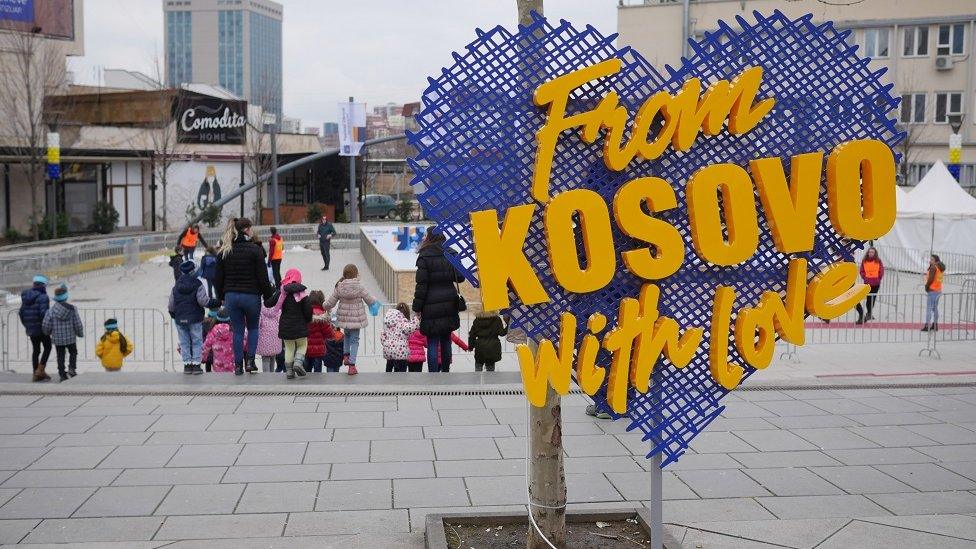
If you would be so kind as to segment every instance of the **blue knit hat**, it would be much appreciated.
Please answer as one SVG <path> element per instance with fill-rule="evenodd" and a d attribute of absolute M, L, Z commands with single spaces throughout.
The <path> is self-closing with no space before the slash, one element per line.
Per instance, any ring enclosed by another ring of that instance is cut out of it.
<path fill-rule="evenodd" d="M 33 282 L 42 284 L 47 285 L 49 281 L 47 277 L 42 274 L 38 274 L 33 277 Z"/>
<path fill-rule="evenodd" d="M 209 308 L 207 312 L 208 317 L 216 319 L 217 317 L 218 313 L 217 309 L 213 308 Z"/>
<path fill-rule="evenodd" d="M 114 318 L 109 318 L 104 323 L 104 327 L 106 331 L 114 330 L 118 330 L 118 321 Z"/>
<path fill-rule="evenodd" d="M 180 264 L 179 269 L 182 274 L 190 274 L 196 270 L 196 266 L 193 261 L 187 260 Z"/>
<path fill-rule="evenodd" d="M 68 289 L 66 285 L 62 284 L 59 288 L 56 289 L 54 295 L 53 299 L 57 302 L 66 302 L 69 298 Z"/>
<path fill-rule="evenodd" d="M 222 307 L 216 312 L 216 317 L 219 322 L 229 322 L 230 320 L 229 312 L 226 308 Z"/>

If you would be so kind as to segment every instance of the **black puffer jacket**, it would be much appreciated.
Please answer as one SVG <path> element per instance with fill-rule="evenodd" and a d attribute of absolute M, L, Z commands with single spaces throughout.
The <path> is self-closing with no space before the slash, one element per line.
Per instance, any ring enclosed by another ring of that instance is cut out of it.
<path fill-rule="evenodd" d="M 459 311 L 457 307 L 458 293 L 454 284 L 465 280 L 444 256 L 443 247 L 435 244 L 422 249 L 417 260 L 416 283 L 412 310 L 421 314 L 420 331 L 427 336 L 447 335 L 460 327 Z"/>
<path fill-rule="evenodd" d="M 49 300 L 46 290 L 46 285 L 39 283 L 34 283 L 33 287 L 22 292 L 21 297 L 21 305 L 19 311 L 19 316 L 29 338 L 43 335 L 42 326 L 42 322 L 49 308 Z"/>
<path fill-rule="evenodd" d="M 494 363 L 500 361 L 502 357 L 502 349 L 499 337 L 507 335 L 507 329 L 504 325 L 501 318 L 496 313 L 480 312 L 469 330 L 468 345 L 474 350 L 476 363 Z"/>
<path fill-rule="evenodd" d="M 214 283 L 218 299 L 223 301 L 226 293 L 230 292 L 247 294 L 260 295 L 267 299 L 274 292 L 268 277 L 265 261 L 265 253 L 260 245 L 250 241 L 242 234 L 232 243 L 232 250 L 227 256 L 219 255 Z"/>
<path fill-rule="evenodd" d="M 311 302 L 307 296 L 303 297 L 300 301 L 296 301 L 294 294 L 305 292 L 306 288 L 303 284 L 293 282 L 285 285 L 283 289 L 284 295 L 279 323 L 278 336 L 284 340 L 294 340 L 308 337 L 308 323 L 312 321 L 313 314 Z"/>

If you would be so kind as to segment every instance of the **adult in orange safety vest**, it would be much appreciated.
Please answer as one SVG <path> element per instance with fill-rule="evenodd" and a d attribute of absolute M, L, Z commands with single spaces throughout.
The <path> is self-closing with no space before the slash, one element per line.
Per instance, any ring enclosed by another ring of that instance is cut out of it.
<path fill-rule="evenodd" d="M 276 287 L 280 287 L 281 281 L 281 270 L 280 268 L 283 257 L 284 244 L 282 238 L 275 227 L 270 227 L 271 236 L 269 240 L 269 252 L 268 257 Z"/>
<path fill-rule="evenodd" d="M 938 255 L 933 254 L 930 258 L 929 268 L 926 275 L 925 288 L 927 295 L 927 302 L 925 324 L 921 331 L 938 331 L 938 303 L 942 293 L 943 282 L 943 278 L 946 267 L 940 259 Z"/>
<path fill-rule="evenodd" d="M 860 266 L 860 275 L 864 283 L 870 287 L 870 291 L 866 299 L 866 316 L 864 313 L 864 309 L 859 302 L 856 306 L 858 317 L 856 324 L 861 324 L 873 319 L 873 311 L 881 281 L 884 275 L 884 266 L 879 256 L 876 248 L 872 246 L 866 252 Z"/>
<path fill-rule="evenodd" d="M 177 253 L 182 252 L 184 261 L 193 261 L 196 246 L 200 243 L 204 248 L 208 247 L 206 242 L 201 233 L 199 225 L 195 224 L 187 228 L 180 235 L 177 244 Z"/>

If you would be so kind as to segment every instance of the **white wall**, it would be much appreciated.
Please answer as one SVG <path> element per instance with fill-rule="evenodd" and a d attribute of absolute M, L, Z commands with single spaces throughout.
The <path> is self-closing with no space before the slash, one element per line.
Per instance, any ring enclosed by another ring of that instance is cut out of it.
<path fill-rule="evenodd" d="M 174 229 L 187 221 L 186 209 L 190 204 L 197 205 L 201 185 L 205 178 L 208 166 L 213 166 L 216 172 L 216 178 L 223 196 L 237 189 L 241 181 L 241 165 L 239 161 L 210 161 L 195 160 L 175 163 L 169 168 L 168 178 L 166 217 L 169 228 Z M 224 207 L 222 213 L 224 219 L 240 216 L 240 200 L 236 199 L 231 203 Z M 245 192 L 245 216 L 255 218 L 254 204 L 256 195 L 254 191 Z M 162 211 L 162 192 L 160 188 L 157 192 L 157 204 Z M 248 179 L 247 169 L 245 165 L 245 183 Z"/>

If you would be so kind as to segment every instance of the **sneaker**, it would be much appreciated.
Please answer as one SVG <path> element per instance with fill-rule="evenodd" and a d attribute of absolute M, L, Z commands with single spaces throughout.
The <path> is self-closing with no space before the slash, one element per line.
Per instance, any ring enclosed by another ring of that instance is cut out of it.
<path fill-rule="evenodd" d="M 193 374 L 193 365 L 189 364 L 185 364 L 183 373 L 186 375 L 190 375 Z"/>
<path fill-rule="evenodd" d="M 348 367 L 348 375 L 352 376 L 358 374 L 358 370 L 354 364 L 349 364 Z"/>
<path fill-rule="evenodd" d="M 921 330 L 921 332 L 928 332 L 929 330 L 929 326 L 927 323 Z"/>
<path fill-rule="evenodd" d="M 608 413 L 604 412 L 597 412 L 596 405 L 592 404 L 586 407 L 585 412 L 588 415 L 595 417 L 599 419 L 612 419 Z"/>
<path fill-rule="evenodd" d="M 67 374 L 63 372 L 59 372 L 59 382 L 63 382 L 68 380 L 68 376 Z"/>
<path fill-rule="evenodd" d="M 202 375 L 203 371 L 203 370 L 200 364 L 193 364 L 192 367 L 191 371 L 192 375 Z"/>
<path fill-rule="evenodd" d="M 69 368 L 68 371 L 68 376 L 72 378 L 77 376 L 77 373 L 75 368 Z"/>
<path fill-rule="evenodd" d="M 349 360 L 349 356 L 348 354 L 344 354 L 343 356 L 342 363 L 343 365 L 347 365 L 348 366 L 352 365 Z"/>

